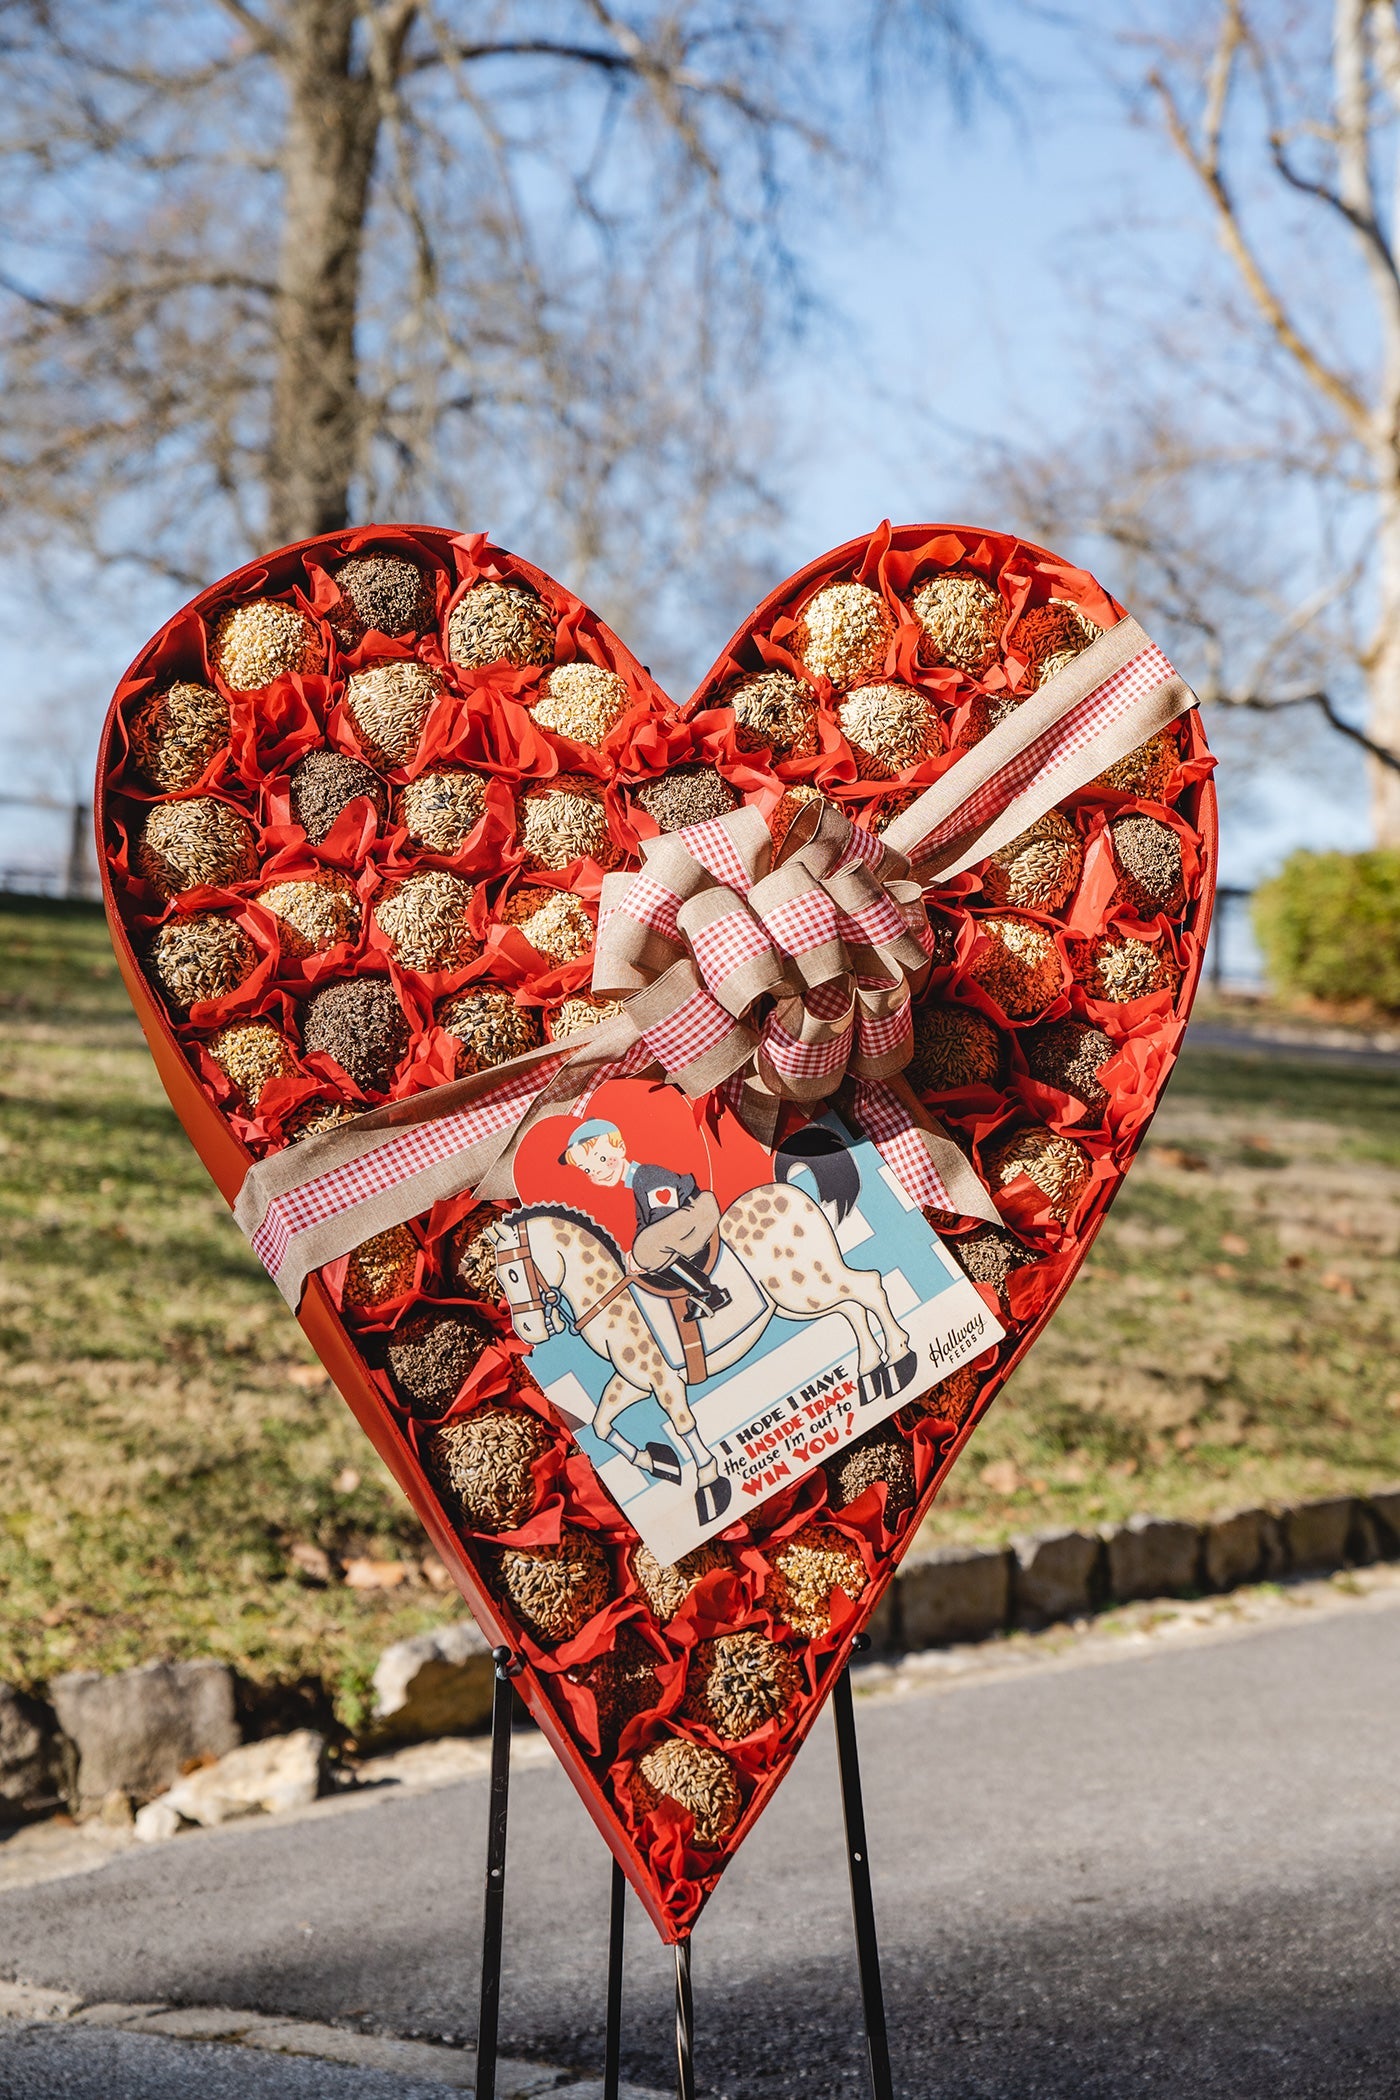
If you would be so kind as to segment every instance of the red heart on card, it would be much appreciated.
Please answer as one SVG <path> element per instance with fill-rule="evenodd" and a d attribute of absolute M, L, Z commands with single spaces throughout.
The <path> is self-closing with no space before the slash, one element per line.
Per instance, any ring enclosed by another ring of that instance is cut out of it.
<path fill-rule="evenodd" d="M 404 1099 L 597 1021 L 588 993 L 595 908 L 605 869 L 636 865 L 641 841 L 752 803 L 780 839 L 804 803 L 824 797 L 876 835 L 1042 689 L 1124 616 L 1089 575 L 1011 537 L 937 526 L 885 527 L 808 565 L 757 608 L 687 704 L 675 706 L 595 614 L 537 569 L 483 540 L 428 528 L 365 527 L 278 551 L 202 593 L 153 639 L 116 691 L 101 747 L 96 813 L 107 909 L 122 972 L 173 1106 L 230 1204 L 253 1163 L 367 1107 Z M 524 1655 L 520 1690 L 664 1937 L 682 1937 L 784 1773 L 979 1415 L 1055 1311 L 1125 1175 L 1170 1073 L 1202 962 L 1217 857 L 1211 763 L 1195 710 L 1046 807 L 1029 828 L 927 890 L 934 964 L 920 990 L 908 1079 L 993 1191 L 1002 1227 L 951 1217 L 940 1222 L 1006 1338 L 830 1460 L 785 1483 L 673 1569 L 649 1557 L 564 1420 L 541 1395 L 498 1289 L 487 1217 L 467 1191 L 311 1275 L 297 1316 L 326 1368 L 401 1486 L 486 1633 Z M 690 1196 L 654 1174 L 652 1216 Z M 578 1176 L 586 1148 L 529 1172 Z M 661 1156 L 681 1176 L 686 1146 L 673 1134 Z"/>

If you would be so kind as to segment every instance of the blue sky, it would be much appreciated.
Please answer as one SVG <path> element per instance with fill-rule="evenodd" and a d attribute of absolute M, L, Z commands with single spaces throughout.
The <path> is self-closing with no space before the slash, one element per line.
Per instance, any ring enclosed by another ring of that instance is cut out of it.
<path fill-rule="evenodd" d="M 959 123 L 934 96 L 891 111 L 887 182 L 799 231 L 806 264 L 832 316 L 792 350 L 776 386 L 788 501 L 776 557 L 787 568 L 887 516 L 1002 524 L 977 498 L 978 446 L 1079 425 L 1091 409 L 1084 312 L 1101 275 L 1132 241 L 1133 260 L 1169 286 L 1201 268 L 1201 207 L 1188 181 L 1150 134 L 1129 124 L 1103 59 L 1035 14 L 1006 6 L 974 11 L 1015 50 L 1006 104 L 985 98 Z M 122 607 L 85 620 L 82 603 L 60 630 L 35 635 L 27 587 L 0 571 L 0 791 L 32 780 L 61 789 L 86 777 L 105 699 L 137 647 L 179 601 L 170 588 L 134 589 Z M 1231 726 L 1223 731 L 1224 879 L 1252 883 L 1294 846 L 1366 844 L 1362 770 L 1348 753 L 1312 739 L 1281 762 Z M 0 865 L 42 853 L 52 830 L 0 808 Z M 723 636 L 699 637 L 695 663 L 707 664 Z"/>

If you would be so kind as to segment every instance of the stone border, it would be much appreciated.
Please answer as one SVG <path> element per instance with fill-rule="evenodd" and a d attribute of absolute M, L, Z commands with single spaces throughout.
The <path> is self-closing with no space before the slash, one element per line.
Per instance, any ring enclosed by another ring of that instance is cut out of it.
<path fill-rule="evenodd" d="M 19 1982 L 0 1982 L 0 2021 L 22 2028 L 36 2025 L 94 2027 L 182 2042 L 218 2043 L 388 2073 L 410 2082 L 473 2093 L 476 2085 L 476 2050 L 367 2034 L 326 2024 L 245 2011 L 181 2005 L 86 2002 L 74 1994 Z M 555 2067 L 501 2057 L 496 2065 L 499 2100 L 531 2100 L 548 2092 L 561 2100 L 601 2100 L 602 2081 Z M 624 2085 L 619 2100 L 667 2100 L 667 2096 L 652 2089 Z"/>
<path fill-rule="evenodd" d="M 1400 1492 L 1400 1486 L 1364 1497 L 1328 1498 L 1276 1509 L 1247 1508 L 1201 1523 L 1142 1515 L 1092 1533 L 1061 1529 L 1015 1537 L 1004 1549 L 949 1545 L 905 1557 L 870 1627 L 872 1645 L 881 1653 L 906 1652 L 984 1640 L 1003 1632 L 1083 1618 L 1116 1604 L 1152 1598 L 1223 1592 L 1259 1581 L 1318 1574 L 1400 1558 Z"/>

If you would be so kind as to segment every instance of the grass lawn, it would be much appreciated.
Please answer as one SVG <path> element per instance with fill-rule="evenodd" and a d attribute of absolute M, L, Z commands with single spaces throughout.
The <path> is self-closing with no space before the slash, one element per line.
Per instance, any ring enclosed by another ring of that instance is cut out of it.
<path fill-rule="evenodd" d="M 433 1586 L 438 1570 L 413 1519 L 232 1223 L 163 1099 L 95 910 L 0 898 L 0 1678 L 31 1684 L 69 1667 L 119 1668 L 160 1655 L 218 1654 L 260 1681 L 324 1678 L 353 1729 L 379 1648 L 464 1609 Z M 980 1431 L 926 1529 L 930 1537 L 995 1539 L 1044 1525 L 1114 1520 L 1141 1508 L 1200 1516 L 1248 1501 L 1355 1490 L 1400 1478 L 1400 1077 L 1203 1053 L 1184 1059 L 1145 1154 L 1062 1312 Z M 306 1586 L 292 1557 L 299 1545 L 343 1559 L 407 1563 L 394 1589 Z"/>

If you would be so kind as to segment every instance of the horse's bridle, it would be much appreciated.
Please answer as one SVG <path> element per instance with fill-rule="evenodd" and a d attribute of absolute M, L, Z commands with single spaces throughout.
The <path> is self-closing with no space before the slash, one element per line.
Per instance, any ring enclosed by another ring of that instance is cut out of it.
<path fill-rule="evenodd" d="M 538 1312 L 544 1320 L 546 1335 L 580 1332 L 638 1279 L 625 1273 L 582 1315 L 572 1312 L 561 1288 L 544 1283 L 530 1248 L 527 1224 L 515 1224 L 509 1216 L 496 1226 L 496 1270 L 511 1311 Z M 517 1265 L 529 1296 L 522 1300 L 513 1299 L 506 1287 L 507 1267 Z M 507 1242 L 506 1231 L 513 1232 L 513 1238 Z"/>

